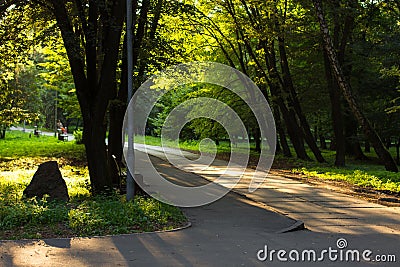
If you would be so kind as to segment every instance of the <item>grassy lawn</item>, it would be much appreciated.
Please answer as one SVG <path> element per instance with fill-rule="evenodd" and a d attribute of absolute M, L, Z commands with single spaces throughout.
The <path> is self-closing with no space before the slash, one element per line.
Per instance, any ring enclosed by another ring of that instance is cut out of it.
<path fill-rule="evenodd" d="M 196 152 L 200 150 L 204 152 L 209 153 L 213 152 L 214 146 L 210 144 L 204 143 L 200 146 L 200 142 L 195 140 L 191 140 L 189 141 L 180 141 L 179 146 L 181 149 Z M 135 136 L 134 142 L 143 144 L 145 143 L 148 145 L 161 146 L 162 142 L 161 143 L 161 138 L 157 137 L 149 136 Z M 230 154 L 231 148 L 229 141 L 220 141 L 220 143 L 217 147 L 217 153 L 222 154 Z M 239 143 L 233 148 L 237 152 L 245 152 L 245 145 Z M 164 140 L 164 146 L 176 148 L 176 143 L 170 140 Z M 258 156 L 258 153 L 254 151 L 255 145 L 254 143 L 250 143 L 250 155 L 254 156 Z"/>
<path fill-rule="evenodd" d="M 277 154 L 275 160 L 273 167 L 290 171 L 294 173 L 299 173 L 306 177 L 311 177 L 326 180 L 343 181 L 353 185 L 359 186 L 371 189 L 400 193 L 400 173 L 394 173 L 385 171 L 384 166 L 377 164 L 377 155 L 373 152 L 365 154 L 371 159 L 368 161 L 356 161 L 350 158 L 346 158 L 346 166 L 342 168 L 334 167 L 335 155 L 335 151 L 323 150 L 322 153 L 328 163 L 322 164 L 315 161 L 315 159 L 311 162 L 303 161 L 293 158 L 286 158 L 281 155 Z M 224 159 L 229 158 L 230 147 L 228 142 L 221 142 L 217 149 L 219 158 Z M 161 145 L 161 138 L 147 136 L 145 137 L 137 137 L 134 142 L 141 143 L 145 143 L 151 145 Z M 178 143 L 181 149 L 195 151 L 199 150 L 199 141 L 187 141 Z M 250 159 L 250 163 L 256 163 L 259 155 L 253 150 L 251 150 Z M 172 147 L 176 146 L 173 142 L 167 141 L 164 145 Z M 395 156 L 395 150 L 391 148 L 390 152 Z M 311 150 L 307 153 L 312 157 Z M 254 144 L 251 144 L 251 148 L 254 148 Z M 295 155 L 294 149 L 291 154 Z M 210 148 L 205 147 L 205 151 Z"/>
<path fill-rule="evenodd" d="M 349 157 L 346 158 L 346 167 L 334 167 L 335 155 L 335 151 L 324 150 L 322 153 L 328 163 L 322 164 L 312 161 L 314 162 L 295 161 L 296 166 L 292 168 L 292 172 L 300 173 L 308 177 L 315 177 L 320 179 L 336 181 L 344 181 L 354 185 L 376 190 L 393 192 L 396 193 L 400 193 L 400 173 L 395 173 L 386 171 L 383 165 L 379 164 L 376 154 L 373 152 L 364 154 L 370 159 L 366 161 L 357 161 Z M 394 149 L 389 150 L 394 157 L 395 154 Z"/>
<path fill-rule="evenodd" d="M 179 209 L 159 202 L 151 198 L 137 197 L 134 202 L 126 202 L 123 196 L 116 194 L 112 196 L 91 196 L 88 172 L 85 162 L 84 147 L 73 142 L 62 142 L 53 137 L 42 136 L 29 138 L 29 135 L 21 132 L 7 132 L 6 139 L 0 141 L 0 239 L 38 238 L 84 236 L 128 233 L 172 229 L 185 223 L 186 219 Z M 66 182 L 71 200 L 67 204 L 60 202 L 50 202 L 45 199 L 22 199 L 22 193 L 30 181 L 39 164 L 51 160 L 57 160 L 60 170 Z"/>

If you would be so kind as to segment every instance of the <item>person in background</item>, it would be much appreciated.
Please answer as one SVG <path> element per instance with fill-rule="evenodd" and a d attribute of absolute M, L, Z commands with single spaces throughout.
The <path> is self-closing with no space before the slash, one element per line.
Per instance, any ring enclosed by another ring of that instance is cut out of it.
<path fill-rule="evenodd" d="M 57 126 L 57 130 L 60 131 L 63 127 L 63 125 L 61 121 L 59 120 L 58 119 L 56 126 Z"/>

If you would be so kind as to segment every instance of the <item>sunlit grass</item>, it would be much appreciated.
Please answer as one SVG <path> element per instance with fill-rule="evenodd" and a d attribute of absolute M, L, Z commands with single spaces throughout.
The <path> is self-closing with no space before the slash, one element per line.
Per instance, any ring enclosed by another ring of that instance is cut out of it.
<path fill-rule="evenodd" d="M 182 140 L 177 143 L 171 140 L 165 139 L 162 142 L 160 137 L 146 136 L 135 136 L 134 141 L 135 143 L 151 145 L 156 146 L 160 146 L 162 145 L 166 147 L 179 148 L 184 150 L 197 152 L 201 150 L 202 152 L 207 153 L 213 153 L 215 149 L 214 145 L 206 142 L 201 144 L 199 140 Z M 217 147 L 217 153 L 226 153 L 228 154 L 232 152 L 245 153 L 249 150 L 251 155 L 257 156 L 259 154 L 254 150 L 256 145 L 252 142 L 250 142 L 248 148 L 246 142 L 239 142 L 235 145 L 231 146 L 230 142 L 222 139 Z"/>
<path fill-rule="evenodd" d="M 360 161 L 346 156 L 346 167 L 338 167 L 334 166 L 335 156 L 335 151 L 323 150 L 322 153 L 327 162 L 322 164 L 315 161 L 310 162 L 297 160 L 293 162 L 296 167 L 292 168 L 292 172 L 300 173 L 308 177 L 312 177 L 325 180 L 338 181 L 343 181 L 353 185 L 376 190 L 386 191 L 400 193 L 400 173 L 397 173 L 386 171 L 382 164 L 377 164 L 378 160 L 376 155 L 373 151 L 365 154 L 369 157 L 369 160 Z M 394 157 L 395 152 L 393 149 L 390 151 Z"/>
<path fill-rule="evenodd" d="M 17 131 L 10 131 L 6 133 L 6 138 L 0 140 L 0 157 L 3 158 L 32 157 L 51 157 L 60 158 L 65 157 L 79 159 L 84 159 L 85 155 L 85 149 L 83 145 L 77 145 L 73 142 L 68 142 L 60 141 L 56 138 L 51 136 L 44 136 L 44 135 L 37 137 L 32 135 L 29 139 L 30 134 Z"/>
<path fill-rule="evenodd" d="M 393 192 L 400 192 L 400 178 L 399 174 L 385 171 L 370 171 L 362 170 L 362 168 L 354 169 L 349 169 L 329 167 L 312 167 L 306 168 L 304 167 L 300 169 L 293 169 L 294 172 L 299 172 L 309 177 L 314 177 L 327 180 L 345 181 L 351 184 L 363 187 L 372 188 L 378 190 L 385 190 Z"/>
<path fill-rule="evenodd" d="M 37 138 L 21 132 L 8 132 L 6 138 L 0 141 L 0 239 L 40 238 L 53 237 L 64 237 L 115 234 L 172 229 L 183 224 L 187 220 L 179 209 L 159 202 L 151 198 L 137 197 L 134 202 L 126 202 L 124 196 L 116 193 L 110 196 L 92 196 L 90 192 L 90 183 L 88 169 L 85 162 L 84 147 L 73 142 L 61 142 L 52 137 L 41 136 Z M 52 160 L 57 161 L 63 177 L 66 182 L 71 202 L 66 203 L 57 201 L 49 202 L 46 196 L 42 199 L 23 199 L 23 192 L 40 164 Z"/>

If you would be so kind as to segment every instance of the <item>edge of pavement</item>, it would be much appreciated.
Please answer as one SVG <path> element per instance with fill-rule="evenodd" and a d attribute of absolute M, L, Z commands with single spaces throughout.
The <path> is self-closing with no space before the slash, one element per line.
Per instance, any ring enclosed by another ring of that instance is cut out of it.
<path fill-rule="evenodd" d="M 230 192 L 236 194 L 241 197 L 245 199 L 247 202 L 251 202 L 256 204 L 257 206 L 261 206 L 266 209 L 273 212 L 285 217 L 293 221 L 293 224 L 288 227 L 283 228 L 275 232 L 276 233 L 285 233 L 297 231 L 302 230 L 306 230 L 307 228 L 304 223 L 303 221 L 293 218 L 284 213 L 279 210 L 272 207 L 260 201 L 258 201 L 239 191 L 234 188 L 233 187 L 230 191 Z M 150 153 L 151 156 L 155 157 L 164 161 L 165 161 L 165 158 L 158 154 L 152 154 Z M 213 181 L 201 175 L 197 174 L 196 175 L 208 181 L 212 182 Z M 179 170 L 188 173 L 193 173 L 188 171 L 184 170 Z M 146 152 L 139 150 L 140 151 L 146 153 Z M 219 185 L 222 186 L 224 185 Z"/>
<path fill-rule="evenodd" d="M 184 225 L 172 229 L 144 232 L 129 233 L 125 234 L 107 235 L 102 235 L 96 236 L 98 235 L 90 236 L 85 236 L 63 237 L 47 238 L 39 239 L 20 239 L 12 240 L 14 239 L 4 240 L 0 240 L 0 244 L 9 242 L 10 243 L 18 241 L 19 242 L 38 242 L 43 241 L 45 242 L 49 240 L 59 240 L 80 239 L 102 238 L 118 236 L 142 235 L 149 234 L 162 233 L 175 232 L 187 229 L 188 228 L 192 227 L 192 223 L 188 220 Z"/>

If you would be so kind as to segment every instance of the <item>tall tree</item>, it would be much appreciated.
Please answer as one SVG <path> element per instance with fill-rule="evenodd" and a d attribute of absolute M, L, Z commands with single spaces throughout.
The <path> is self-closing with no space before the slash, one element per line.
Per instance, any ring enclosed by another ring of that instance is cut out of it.
<path fill-rule="evenodd" d="M 33 39 L 30 33 L 32 28 L 20 22 L 27 19 L 24 6 L 19 7 L 14 6 L 14 12 L 9 8 L 4 9 L 0 14 L 0 88 L 2 93 L 0 99 L 0 138 L 5 138 L 5 129 L 15 123 L 22 121 L 36 121 L 38 118 L 38 89 L 36 86 L 36 76 L 38 72 L 34 67 L 31 46 L 32 48 Z"/>
<path fill-rule="evenodd" d="M 116 75 L 117 71 L 121 40 L 121 36 L 125 15 L 125 0 L 76 0 L 72 1 L 62 0 L 47 0 L 47 7 L 56 19 L 67 53 L 83 118 L 83 141 L 85 145 L 91 184 L 94 193 L 104 192 L 110 189 L 112 185 L 112 181 L 107 162 L 106 146 L 105 142 L 107 125 L 105 118 L 109 103 L 117 89 Z"/>
<path fill-rule="evenodd" d="M 356 100 L 353 95 L 351 87 L 345 77 L 341 66 L 338 60 L 338 57 L 333 45 L 328 26 L 323 12 L 321 0 L 313 0 L 314 5 L 318 20 L 320 24 L 321 31 L 324 41 L 324 48 L 329 59 L 330 64 L 336 80 L 341 91 L 348 104 L 351 109 L 354 116 L 362 128 L 366 136 L 369 140 L 374 148 L 378 156 L 383 162 L 387 171 L 397 172 L 398 170 L 396 163 L 391 155 L 384 146 L 380 138 L 361 110 Z"/>
<path fill-rule="evenodd" d="M 157 60 L 161 57 L 167 58 L 164 53 L 169 53 L 165 40 L 160 40 L 158 33 L 161 15 L 170 7 L 162 0 L 157 0 L 156 2 L 148 1 L 143 1 L 139 6 L 137 1 L 133 1 L 133 8 L 134 12 L 132 29 L 134 37 L 133 44 L 133 56 L 134 80 L 134 90 L 137 89 L 150 73 L 157 69 L 161 69 L 164 64 L 168 64 L 168 60 Z M 127 98 L 128 94 L 127 89 L 127 39 L 125 33 L 122 52 L 120 68 L 121 72 L 120 79 L 119 90 L 115 92 L 109 106 L 109 134 L 108 138 L 109 158 L 109 162 L 113 162 L 113 155 L 119 163 L 121 162 L 123 153 L 122 140 L 122 125 L 127 105 Z M 117 171 L 115 164 L 109 164 L 112 171 L 113 181 L 115 184 L 118 179 Z"/>

